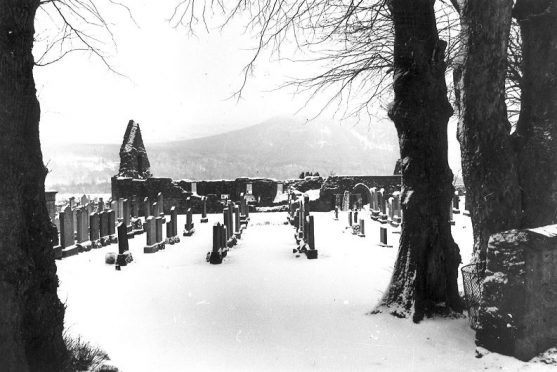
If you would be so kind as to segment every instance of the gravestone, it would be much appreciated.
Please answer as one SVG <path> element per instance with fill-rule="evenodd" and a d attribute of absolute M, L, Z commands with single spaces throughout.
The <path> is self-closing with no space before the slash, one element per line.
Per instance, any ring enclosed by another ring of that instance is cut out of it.
<path fill-rule="evenodd" d="M 192 211 L 190 207 L 186 212 L 186 223 L 184 227 L 183 236 L 192 236 L 195 231 L 192 214 Z"/>
<path fill-rule="evenodd" d="M 233 208 L 234 220 L 234 225 L 235 229 L 234 231 L 234 235 L 239 239 L 241 238 L 242 230 L 242 229 L 240 226 L 240 218 L 239 207 L 236 205 L 235 204 Z"/>
<path fill-rule="evenodd" d="M 251 183 L 247 183 L 246 186 L 246 194 L 249 195 L 253 194 L 253 184 Z"/>
<path fill-rule="evenodd" d="M 507 231 L 494 234 L 490 237 L 487 250 L 485 277 L 481 285 L 481 295 L 479 313 L 479 327 L 476 334 L 476 343 L 486 349 L 527 361 L 542 352 L 556 345 L 557 339 L 557 224 L 532 229 Z"/>
<path fill-rule="evenodd" d="M 207 198 L 208 197 L 204 196 L 201 198 L 202 202 L 202 213 L 200 222 L 202 223 L 206 223 L 208 222 L 207 211 Z"/>
<path fill-rule="evenodd" d="M 152 216 L 151 211 L 151 206 L 150 201 L 148 197 L 145 197 L 143 201 L 144 213 L 144 217 L 146 218 L 150 216 Z"/>
<path fill-rule="evenodd" d="M 393 246 L 388 244 L 387 233 L 387 228 L 383 227 L 380 227 L 380 242 L 378 245 L 382 247 L 391 248 Z"/>
<path fill-rule="evenodd" d="M 159 245 L 159 249 L 165 249 L 165 239 L 163 235 L 163 225 L 164 225 L 166 221 L 164 217 L 159 216 L 155 218 L 156 230 L 156 240 Z"/>
<path fill-rule="evenodd" d="M 119 252 L 116 261 L 117 269 L 122 266 L 126 266 L 130 259 L 128 258 L 132 256 L 129 253 L 129 246 L 127 236 L 127 228 L 123 222 L 119 222 L 117 227 L 118 241 L 118 250 Z"/>
<path fill-rule="evenodd" d="M 164 200 L 162 192 L 159 192 L 157 195 L 157 206 L 158 204 L 157 216 L 161 214 L 161 213 L 163 214 L 165 213 L 164 208 Z"/>
<path fill-rule="evenodd" d="M 137 219 L 139 216 L 139 200 L 137 196 L 135 195 L 133 195 L 131 201 L 132 217 L 133 219 Z"/>
<path fill-rule="evenodd" d="M 349 226 L 352 226 L 353 222 L 353 212 L 350 210 L 348 214 L 348 222 Z"/>
<path fill-rule="evenodd" d="M 283 184 L 281 183 L 277 183 L 277 194 L 283 194 Z"/>
<path fill-rule="evenodd" d="M 116 226 L 117 222 L 116 218 L 116 214 L 114 210 L 109 210 L 107 211 L 108 223 L 108 233 L 110 240 L 113 244 L 117 242 L 117 237 Z"/>
<path fill-rule="evenodd" d="M 365 221 L 364 219 L 360 219 L 359 222 L 359 234 L 357 234 L 361 237 L 365 237 Z"/>
<path fill-rule="evenodd" d="M 100 222 L 99 213 L 95 212 L 94 212 L 89 215 L 89 239 L 92 243 L 93 248 L 97 248 L 101 247 L 100 236 Z"/>
<path fill-rule="evenodd" d="M 159 250 L 159 246 L 158 242 L 156 238 L 156 222 L 154 216 L 150 216 L 146 218 L 144 228 L 146 232 L 146 245 L 144 248 L 144 253 L 148 254 L 157 252 Z"/>
<path fill-rule="evenodd" d="M 400 199 L 400 192 L 396 190 L 393 194 L 393 199 L 392 203 L 393 207 L 393 216 L 391 224 L 395 227 L 398 227 L 402 221 Z"/>
<path fill-rule="evenodd" d="M 226 247 L 222 240 L 224 234 L 223 227 L 219 222 L 213 226 L 213 241 L 212 250 L 207 255 L 207 262 L 214 264 L 221 264 L 224 256 L 223 251 Z"/>
<path fill-rule="evenodd" d="M 83 195 L 80 200 L 80 205 L 83 206 L 84 206 L 89 203 L 89 199 L 88 198 L 86 195 Z"/>
<path fill-rule="evenodd" d="M 453 208 L 451 204 L 449 207 L 449 221 L 451 225 L 455 225 L 455 223 L 453 213 Z"/>
<path fill-rule="evenodd" d="M 74 236 L 72 226 L 72 218 L 73 218 L 70 207 L 69 205 L 64 208 L 64 210 L 60 212 L 59 216 L 60 222 L 60 244 L 62 248 L 70 247 L 74 245 Z"/>
<path fill-rule="evenodd" d="M 350 192 L 348 191 L 344 191 L 342 209 L 344 211 L 348 211 L 350 208 Z"/>
<path fill-rule="evenodd" d="M 105 204 L 102 197 L 100 198 L 99 199 L 99 200 L 97 204 L 97 212 L 99 212 L 99 213 L 105 209 Z"/>
<path fill-rule="evenodd" d="M 196 182 L 192 182 L 191 185 L 191 190 L 192 194 L 197 194 L 197 184 Z"/>
<path fill-rule="evenodd" d="M 453 206 L 452 206 L 454 215 L 455 214 L 460 214 L 460 199 L 458 191 L 455 191 L 453 197 L 452 202 Z"/>
<path fill-rule="evenodd" d="M 309 215 L 308 218 L 307 238 L 307 242 L 309 249 L 305 251 L 305 252 L 307 259 L 317 259 L 318 257 L 318 250 L 315 249 L 315 239 L 314 216 Z"/>
<path fill-rule="evenodd" d="M 335 216 L 334 219 L 337 220 L 339 219 L 339 207 L 337 206 L 335 206 L 334 215 Z"/>
<path fill-rule="evenodd" d="M 151 207 L 151 212 L 154 218 L 161 216 L 160 215 L 160 213 L 158 211 L 158 203 L 156 202 L 154 202 Z"/>
<path fill-rule="evenodd" d="M 374 220 L 378 220 L 380 212 L 379 207 L 379 198 L 377 189 L 373 186 L 370 190 L 371 196 L 371 201 L 370 205 L 371 211 L 371 218 Z"/>
<path fill-rule="evenodd" d="M 103 211 L 99 213 L 100 227 L 100 231 L 101 243 L 103 246 L 110 243 L 109 238 L 109 214 L 107 211 Z"/>
<path fill-rule="evenodd" d="M 378 191 L 377 196 L 378 194 L 378 200 L 380 212 L 379 215 L 379 221 L 384 224 L 388 222 L 388 217 L 386 211 L 386 204 L 387 206 L 386 199 L 385 191 L 383 188 Z"/>
<path fill-rule="evenodd" d="M 123 198 L 119 198 L 116 203 L 117 207 L 116 212 L 116 217 L 118 222 L 122 220 L 123 220 L 124 210 L 124 200 Z"/>

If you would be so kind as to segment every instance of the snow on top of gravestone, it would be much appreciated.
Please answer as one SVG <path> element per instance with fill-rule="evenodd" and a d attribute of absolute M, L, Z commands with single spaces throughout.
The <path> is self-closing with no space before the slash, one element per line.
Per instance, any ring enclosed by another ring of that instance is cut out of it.
<path fill-rule="evenodd" d="M 549 238 L 557 236 L 557 224 L 553 225 L 549 225 L 530 229 L 526 230 L 535 233 Z"/>

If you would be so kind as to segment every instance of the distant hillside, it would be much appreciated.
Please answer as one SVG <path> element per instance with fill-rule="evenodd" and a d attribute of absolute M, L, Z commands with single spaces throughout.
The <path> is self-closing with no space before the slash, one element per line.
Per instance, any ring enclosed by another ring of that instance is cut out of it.
<path fill-rule="evenodd" d="M 318 122 L 302 123 L 289 119 L 273 119 L 261 124 L 208 137 L 181 141 L 153 144 L 145 143 L 154 176 L 175 178 L 204 179 L 235 178 L 242 176 L 252 176 L 271 177 L 280 179 L 295 178 L 303 171 L 316 171 L 325 176 L 330 174 L 391 175 L 399 154 L 395 128 L 388 122 L 352 127 L 330 122 Z M 64 185 L 79 187 L 93 186 L 103 188 L 108 186 L 107 190 L 90 190 L 95 192 L 109 191 L 110 177 L 117 173 L 119 162 L 119 145 L 65 145 L 43 149 L 48 168 L 52 171 L 47 178 L 47 186 L 60 189 Z"/>

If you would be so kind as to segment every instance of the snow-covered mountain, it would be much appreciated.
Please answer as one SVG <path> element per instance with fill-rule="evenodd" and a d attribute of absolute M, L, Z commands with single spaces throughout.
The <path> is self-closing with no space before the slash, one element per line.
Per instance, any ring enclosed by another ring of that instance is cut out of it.
<path fill-rule="evenodd" d="M 392 174 L 398 154 L 398 146 L 395 129 L 390 122 L 380 122 L 353 126 L 325 121 L 300 122 L 292 119 L 276 118 L 254 126 L 202 138 L 154 144 L 145 143 L 153 174 L 159 177 L 202 179 L 234 178 L 244 176 L 272 177 L 280 179 L 295 178 L 303 171 L 316 171 L 325 176 L 330 174 L 381 175 Z M 84 186 L 90 184 L 105 188 L 110 182 L 109 178 L 116 173 L 119 165 L 119 145 L 63 145 L 54 147 L 49 145 L 43 149 L 47 166 L 52 171 L 47 178 L 47 187 L 60 189 L 64 185 Z"/>

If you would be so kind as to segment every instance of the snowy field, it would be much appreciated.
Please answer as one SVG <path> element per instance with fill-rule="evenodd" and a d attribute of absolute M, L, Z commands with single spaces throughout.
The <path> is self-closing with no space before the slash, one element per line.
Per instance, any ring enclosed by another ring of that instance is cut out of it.
<path fill-rule="evenodd" d="M 372 371 L 555 371 L 555 366 L 521 362 L 515 359 L 491 353 L 475 359 L 474 335 L 466 319 L 427 319 L 417 325 L 406 319 L 398 319 L 389 315 L 367 315 L 380 298 L 388 283 L 395 258 L 398 236 L 390 231 L 388 237 L 394 248 L 379 248 L 379 223 L 366 219 L 366 238 L 354 236 L 347 229 L 347 213 L 341 213 L 339 221 L 334 221 L 331 213 L 315 213 L 317 261 L 294 256 L 293 227 L 284 224 L 286 213 L 251 214 L 250 224 L 236 247 L 232 248 L 222 265 L 211 265 L 204 260 L 212 245 L 211 224 L 222 220 L 222 215 L 209 215 L 210 223 L 200 224 L 198 215 L 194 216 L 196 231 L 192 237 L 181 237 L 181 243 L 167 246 L 166 250 L 150 255 L 143 254 L 145 234 L 129 241 L 135 262 L 119 271 L 104 263 L 104 253 L 118 250 L 114 245 L 57 261 L 60 283 L 59 296 L 67 304 L 66 325 L 70 332 L 102 347 L 111 356 L 111 362 L 123 371 L 233 371 L 237 370 L 258 371 L 278 370 L 287 371 L 323 370 Z M 453 234 L 461 249 L 464 262 L 468 262 L 472 241 L 469 218 L 456 214 Z M 185 223 L 185 216 L 179 216 L 180 227 Z"/>

